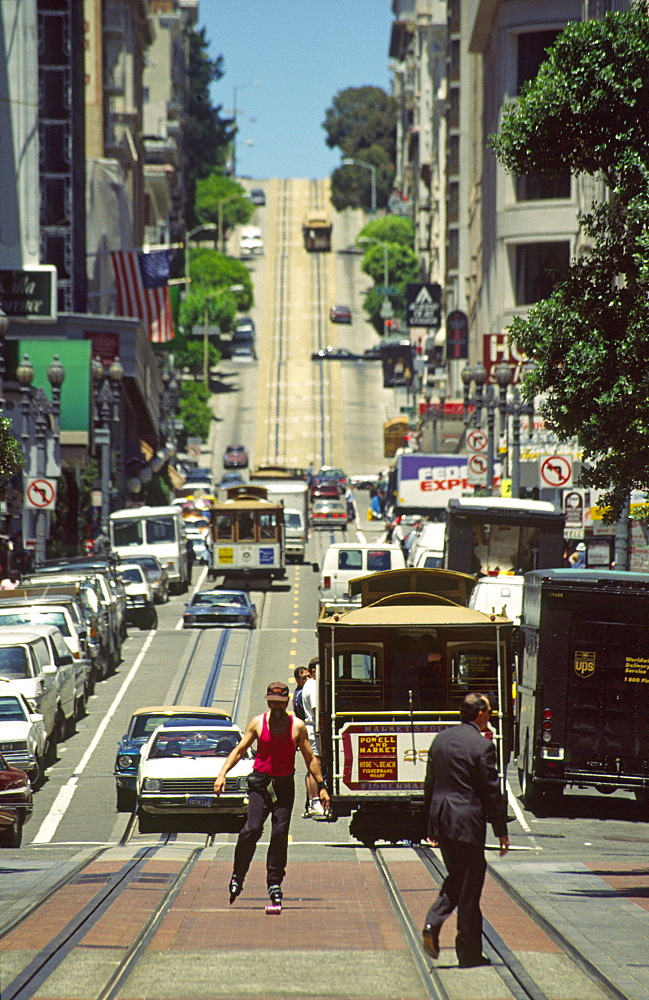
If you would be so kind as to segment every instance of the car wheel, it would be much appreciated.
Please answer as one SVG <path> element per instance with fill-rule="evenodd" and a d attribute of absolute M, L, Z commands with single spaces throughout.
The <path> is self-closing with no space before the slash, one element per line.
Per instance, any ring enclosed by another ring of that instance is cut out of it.
<path fill-rule="evenodd" d="M 54 729 L 47 743 L 47 748 L 45 758 L 46 763 L 50 765 L 55 763 L 57 759 L 57 750 L 58 744 L 55 731 Z"/>
<path fill-rule="evenodd" d="M 67 726 L 64 714 L 60 706 L 59 706 L 57 710 L 54 729 L 55 729 L 57 744 L 63 742 L 66 737 L 66 732 Z"/>
<path fill-rule="evenodd" d="M 136 796 L 134 791 L 128 788 L 117 786 L 116 790 L 117 794 L 117 798 L 116 807 L 118 812 L 125 812 L 132 813 L 136 804 Z"/>
<path fill-rule="evenodd" d="M 73 714 L 65 720 L 64 725 L 65 738 L 67 739 L 75 735 L 76 731 L 76 716 L 73 711 Z"/>
<path fill-rule="evenodd" d="M 44 764 L 42 759 L 39 755 L 35 755 L 35 764 L 28 774 L 32 788 L 35 789 L 39 788 L 42 783 L 44 776 Z"/>
<path fill-rule="evenodd" d="M 85 691 L 75 701 L 75 715 L 76 719 L 80 719 L 86 716 L 86 696 Z"/>
<path fill-rule="evenodd" d="M 7 848 L 20 848 L 22 840 L 22 829 L 23 823 L 21 814 L 16 812 L 11 826 L 4 828 L 0 833 L 0 847 Z"/>
<path fill-rule="evenodd" d="M 158 625 L 158 618 L 157 611 L 153 608 L 152 608 L 149 615 L 148 626 L 151 629 L 156 629 Z"/>

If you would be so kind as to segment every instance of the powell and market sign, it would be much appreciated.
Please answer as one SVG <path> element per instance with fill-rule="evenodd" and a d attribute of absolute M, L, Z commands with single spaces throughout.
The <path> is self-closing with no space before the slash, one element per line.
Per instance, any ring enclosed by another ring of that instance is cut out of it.
<path fill-rule="evenodd" d="M 49 321 L 57 318 L 57 276 L 56 267 L 52 265 L 41 265 L 41 266 L 18 270 L 0 270 L 0 305 L 10 319 L 21 321 Z"/>

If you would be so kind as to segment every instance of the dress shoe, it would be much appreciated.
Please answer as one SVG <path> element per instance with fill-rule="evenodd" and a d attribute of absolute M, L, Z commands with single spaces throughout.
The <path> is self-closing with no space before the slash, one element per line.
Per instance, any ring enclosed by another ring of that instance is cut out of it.
<path fill-rule="evenodd" d="M 422 934 L 422 942 L 424 950 L 428 955 L 434 959 L 439 958 L 439 929 L 427 924 L 424 928 Z"/>
<path fill-rule="evenodd" d="M 491 959 L 486 956 L 482 955 L 476 958 L 468 958 L 460 959 L 458 963 L 458 968 L 470 968 L 491 965 Z"/>

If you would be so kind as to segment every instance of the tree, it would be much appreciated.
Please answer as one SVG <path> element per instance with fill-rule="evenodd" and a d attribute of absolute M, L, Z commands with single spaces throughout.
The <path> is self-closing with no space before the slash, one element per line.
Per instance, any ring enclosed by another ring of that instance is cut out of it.
<path fill-rule="evenodd" d="M 193 228 L 197 222 L 194 210 L 196 184 L 199 178 L 203 178 L 219 168 L 224 171 L 227 152 L 234 135 L 233 120 L 220 117 L 221 106 L 213 107 L 209 92 L 210 84 L 224 76 L 222 56 L 213 61 L 207 54 L 209 44 L 203 27 L 198 31 L 190 27 L 187 31 L 189 47 L 189 82 L 183 127 L 183 148 L 186 159 L 186 212 L 188 228 Z"/>
<path fill-rule="evenodd" d="M 374 219 L 365 224 L 356 238 L 358 242 L 364 239 L 371 239 L 404 245 L 414 250 L 414 226 L 411 219 L 403 216 L 390 215 Z"/>
<path fill-rule="evenodd" d="M 11 421 L 4 417 L 0 417 L 0 497 L 3 497 L 6 486 L 13 476 L 20 472 L 24 464 L 24 460 L 20 445 L 13 434 L 13 427 Z"/>
<path fill-rule="evenodd" d="M 632 488 L 649 490 L 649 421 L 646 414 L 649 391 L 649 65 L 649 17 L 640 2 L 627 12 L 607 15 L 600 21 L 572 22 L 554 43 L 536 78 L 525 86 L 517 102 L 505 110 L 501 131 L 491 142 L 503 166 L 518 175 L 537 170 L 553 176 L 567 167 L 574 173 L 600 174 L 610 194 L 606 203 L 596 205 L 581 223 L 592 249 L 576 259 L 550 296 L 532 307 L 525 319 L 516 318 L 509 331 L 520 348 L 537 362 L 536 372 L 526 381 L 526 395 L 547 394 L 543 410 L 547 424 L 562 440 L 578 435 L 584 456 L 583 484 L 605 490 L 611 520 L 617 518 Z"/>
<path fill-rule="evenodd" d="M 375 146 L 381 147 L 386 153 L 390 162 L 394 162 L 396 155 L 396 127 L 397 101 L 378 86 L 363 86 L 358 88 L 351 87 L 341 91 L 333 98 L 332 107 L 327 109 L 323 126 L 327 134 L 326 144 L 332 148 L 339 147 L 345 157 L 353 157 L 361 152 Z"/>
<path fill-rule="evenodd" d="M 405 320 L 407 308 L 406 303 L 406 285 L 411 282 L 420 280 L 419 262 L 416 254 L 410 246 L 400 243 L 383 240 L 381 244 L 371 244 L 366 250 L 361 262 L 361 269 L 374 280 L 375 286 L 366 293 L 364 300 L 364 308 L 378 333 L 383 333 L 383 320 L 380 314 L 381 305 L 386 295 L 378 286 L 383 286 L 385 277 L 386 254 L 383 247 L 387 247 L 387 275 L 390 288 L 395 289 L 388 296 L 392 305 L 394 316 Z M 365 246 L 361 241 L 363 230 L 357 239 L 358 245 Z"/>
<path fill-rule="evenodd" d="M 206 441 L 209 434 L 210 425 L 213 418 L 213 414 L 206 401 L 209 396 L 209 391 L 206 386 L 200 384 L 184 383 L 182 397 L 180 403 L 180 417 L 183 423 L 185 432 L 188 437 L 198 437 Z"/>
<path fill-rule="evenodd" d="M 205 286 L 199 285 L 193 287 L 186 297 L 182 301 L 180 309 L 180 323 L 185 328 L 200 327 L 207 324 L 219 326 L 222 332 L 227 332 L 231 330 L 235 322 L 237 311 L 237 304 L 234 295 L 227 289 L 210 289 Z"/>
<path fill-rule="evenodd" d="M 191 338 L 175 338 L 175 361 L 180 369 L 186 368 L 195 380 L 203 377 L 204 361 L 204 342 L 202 337 L 195 337 Z M 210 368 L 219 362 L 221 355 L 217 348 L 208 342 L 208 364 Z M 183 393 L 187 388 L 192 383 L 183 383 Z M 205 391 L 209 394 L 209 390 L 205 386 Z"/>
<path fill-rule="evenodd" d="M 189 272 L 191 279 L 191 286 L 203 286 L 208 290 L 222 289 L 231 291 L 236 303 L 237 309 L 241 311 L 248 310 L 254 303 L 253 283 L 250 272 L 242 262 L 209 248 L 196 248 L 191 251 Z"/>
<path fill-rule="evenodd" d="M 209 223 L 218 226 L 223 223 L 224 233 L 218 232 L 218 238 L 223 246 L 226 232 L 236 225 L 246 223 L 250 218 L 254 210 L 254 205 L 246 195 L 245 189 L 236 181 L 212 171 L 208 176 L 197 180 L 196 187 L 196 198 L 194 210 L 199 223 Z"/>

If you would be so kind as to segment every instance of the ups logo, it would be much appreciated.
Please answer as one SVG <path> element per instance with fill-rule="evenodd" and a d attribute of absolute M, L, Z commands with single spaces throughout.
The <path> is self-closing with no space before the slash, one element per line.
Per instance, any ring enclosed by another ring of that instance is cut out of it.
<path fill-rule="evenodd" d="M 595 652 L 575 651 L 574 670 L 577 675 L 582 678 L 587 678 L 593 675 L 595 671 L 595 662 L 596 656 Z"/>

